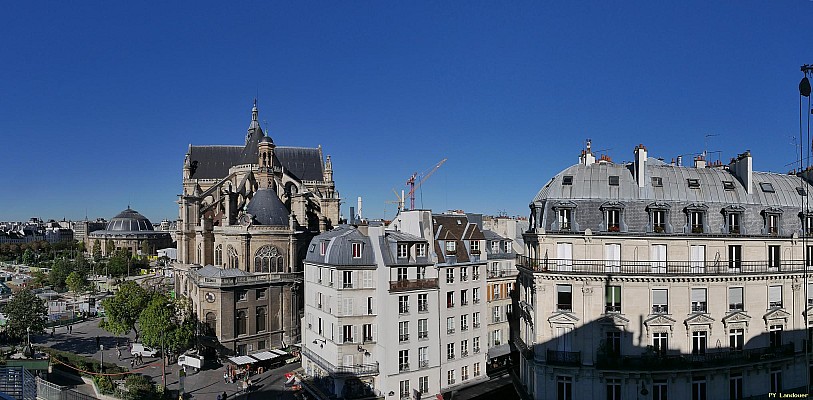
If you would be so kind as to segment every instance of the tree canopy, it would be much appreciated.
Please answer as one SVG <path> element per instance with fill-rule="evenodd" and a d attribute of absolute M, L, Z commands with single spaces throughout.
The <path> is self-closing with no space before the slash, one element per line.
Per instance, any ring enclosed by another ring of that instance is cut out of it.
<path fill-rule="evenodd" d="M 103 300 L 102 304 L 106 314 L 106 319 L 100 327 L 112 333 L 120 335 L 126 335 L 132 330 L 138 334 L 136 324 L 142 311 L 143 311 L 149 302 L 150 296 L 148 292 L 136 283 L 131 281 L 126 281 L 119 286 L 119 290 L 113 297 Z"/>
<path fill-rule="evenodd" d="M 12 299 L 2 308 L 7 317 L 6 331 L 11 339 L 22 340 L 26 337 L 26 329 L 29 328 L 32 334 L 39 334 L 44 332 L 45 324 L 47 317 L 47 308 L 44 301 L 33 294 L 30 290 L 26 288 L 14 295 Z"/>
<path fill-rule="evenodd" d="M 141 340 L 146 346 L 160 347 L 163 339 L 165 348 L 178 353 L 188 348 L 193 344 L 195 333 L 195 321 L 188 309 L 180 301 L 173 301 L 163 294 L 155 293 L 139 317 L 139 326 L 141 330 Z"/>
<path fill-rule="evenodd" d="M 73 270 L 68 276 L 65 281 L 65 283 L 70 291 L 78 295 L 81 292 L 83 292 L 89 288 L 90 284 L 85 271 L 81 270 Z"/>

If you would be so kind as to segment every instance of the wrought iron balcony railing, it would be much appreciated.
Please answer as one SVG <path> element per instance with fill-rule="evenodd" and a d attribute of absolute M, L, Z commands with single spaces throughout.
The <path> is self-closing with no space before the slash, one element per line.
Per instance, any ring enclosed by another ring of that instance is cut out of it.
<path fill-rule="evenodd" d="M 535 272 L 576 274 L 611 275 L 696 275 L 701 274 L 718 275 L 762 274 L 796 272 L 803 272 L 805 268 L 805 262 L 801 260 L 783 260 L 782 262 L 725 260 L 708 262 L 688 261 L 622 261 L 560 259 L 534 258 L 518 255 L 515 260 L 518 266 L 529 269 Z M 808 266 L 808 271 L 813 271 L 813 266 Z"/>
<path fill-rule="evenodd" d="M 548 350 L 546 360 L 547 364 L 552 365 L 572 366 L 576 366 L 581 365 L 581 351 L 562 351 Z"/>
<path fill-rule="evenodd" d="M 314 351 L 306 347 L 302 347 L 302 354 L 315 363 L 329 374 L 332 376 L 364 376 L 375 375 L 379 373 L 379 366 L 378 362 L 371 364 L 362 364 L 350 366 L 335 365 L 323 358 Z"/>
<path fill-rule="evenodd" d="M 390 281 L 390 291 L 394 292 L 399 291 L 417 290 L 424 289 L 438 289 L 438 278 L 427 278 L 425 279 L 414 279 L 394 281 Z"/>
<path fill-rule="evenodd" d="M 716 350 L 708 349 L 705 354 L 668 354 L 664 355 L 652 354 L 647 354 L 636 356 L 625 356 L 598 354 L 596 365 L 597 369 L 620 370 L 671 370 L 742 365 L 774 360 L 794 355 L 794 345 L 790 343 L 785 345 L 774 347 L 763 347 L 739 350 L 730 349 Z"/>

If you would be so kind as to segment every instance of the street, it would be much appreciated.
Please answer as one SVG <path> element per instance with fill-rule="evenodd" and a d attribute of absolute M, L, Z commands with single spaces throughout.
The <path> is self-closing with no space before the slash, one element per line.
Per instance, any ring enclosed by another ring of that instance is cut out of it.
<path fill-rule="evenodd" d="M 241 394 L 237 383 L 231 384 L 224 382 L 223 375 L 226 365 L 218 366 L 214 369 L 204 369 L 196 373 L 189 372 L 184 381 L 184 386 L 187 398 L 200 399 L 214 399 L 225 391 L 230 399 L 235 397 L 240 399 L 255 398 L 287 400 L 295 399 L 293 393 L 284 386 L 284 374 L 299 367 L 297 362 L 250 377 L 254 387 L 250 394 Z M 93 319 L 73 325 L 71 334 L 65 327 L 58 327 L 53 337 L 50 336 L 50 331 L 45 335 L 32 336 L 32 341 L 35 346 L 49 347 L 91 357 L 96 361 L 100 360 L 102 352 L 96 344 L 96 338 L 99 337 L 99 343 L 104 346 L 104 361 L 116 364 L 129 369 L 131 357 L 127 349 L 128 336 L 115 336 L 97 326 L 102 319 Z M 179 373 L 180 367 L 173 363 L 166 367 L 166 378 L 168 389 L 175 392 L 179 389 Z M 161 385 L 161 366 L 158 364 L 145 369 L 141 373 L 151 377 L 157 385 Z M 77 387 L 77 390 L 87 394 L 93 394 L 93 389 L 89 387 Z M 155 363 L 159 358 L 143 357 L 144 365 Z M 121 360 L 117 360 L 116 345 L 121 346 L 122 352 Z M 214 367 L 219 364 L 210 364 Z"/>

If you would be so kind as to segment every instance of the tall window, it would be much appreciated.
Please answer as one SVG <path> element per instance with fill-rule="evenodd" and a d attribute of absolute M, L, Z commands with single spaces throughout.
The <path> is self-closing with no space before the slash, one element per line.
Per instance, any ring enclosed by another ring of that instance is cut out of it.
<path fill-rule="evenodd" d="M 706 353 L 708 335 L 707 331 L 696 331 L 692 333 L 692 355 L 701 355 Z"/>
<path fill-rule="evenodd" d="M 614 244 L 605 244 L 605 272 L 620 272 L 621 262 L 621 244 Z"/>
<path fill-rule="evenodd" d="M 462 340 L 461 343 L 461 356 L 464 357 L 468 356 L 468 340 Z"/>
<path fill-rule="evenodd" d="M 668 313 L 668 289 L 652 289 L 652 314 Z"/>
<path fill-rule="evenodd" d="M 691 288 L 691 309 L 693 313 L 703 313 L 707 312 L 707 288 Z"/>
<path fill-rule="evenodd" d="M 740 220 L 741 216 L 740 213 L 733 212 L 728 214 L 727 222 L 728 224 L 728 232 L 731 234 L 740 234 Z"/>
<path fill-rule="evenodd" d="M 805 260 L 805 264 L 808 270 L 813 269 L 813 245 L 808 245 L 806 248 Z"/>
<path fill-rule="evenodd" d="M 418 352 L 419 364 L 419 368 L 424 368 L 428 367 L 428 347 L 419 347 Z"/>
<path fill-rule="evenodd" d="M 572 243 L 557 243 L 557 267 L 558 271 L 572 271 L 573 262 L 572 249 Z"/>
<path fill-rule="evenodd" d="M 697 210 L 693 210 L 689 212 L 689 216 L 691 231 L 691 233 L 704 233 L 704 212 Z"/>
<path fill-rule="evenodd" d="M 620 227 L 621 209 L 609 209 L 606 211 L 607 219 L 607 231 L 612 232 L 620 232 Z"/>
<path fill-rule="evenodd" d="M 612 313 L 621 312 L 621 286 L 607 286 L 605 290 L 606 295 L 606 299 L 605 312 Z"/>
<path fill-rule="evenodd" d="M 770 379 L 771 393 L 778 393 L 782 391 L 782 376 L 781 369 L 772 369 L 770 373 Z"/>
<path fill-rule="evenodd" d="M 742 265 L 742 245 L 728 245 L 728 258 L 729 268 L 730 272 L 740 272 Z"/>
<path fill-rule="evenodd" d="M 479 362 L 473 365 L 473 376 L 476 377 L 480 376 L 481 373 L 480 364 Z M 479 350 L 475 350 L 476 353 Z"/>
<path fill-rule="evenodd" d="M 468 267 L 461 267 L 460 270 L 460 280 L 463 281 L 467 281 L 468 279 Z"/>
<path fill-rule="evenodd" d="M 362 337 L 363 342 L 371 342 L 375 340 L 374 337 L 373 333 L 374 329 L 373 330 L 374 325 L 372 324 L 364 324 L 363 327 L 363 339 Z"/>
<path fill-rule="evenodd" d="M 455 304 L 454 303 L 454 294 L 456 294 L 452 291 L 448 291 L 450 292 L 447 292 L 447 308 L 453 308 Z"/>
<path fill-rule="evenodd" d="M 353 282 L 353 275 L 352 271 L 343 271 L 343 286 L 341 286 L 345 289 L 353 288 L 354 287 Z"/>
<path fill-rule="evenodd" d="M 401 295 L 403 296 L 399 296 L 399 314 L 405 314 L 409 313 L 409 296 L 407 295 Z"/>
<path fill-rule="evenodd" d="M 424 243 L 420 243 L 416 244 L 416 257 L 426 257 L 426 244 Z"/>
<path fill-rule="evenodd" d="M 692 377 L 692 400 L 707 400 L 707 386 L 705 377 Z"/>
<path fill-rule="evenodd" d="M 450 360 L 454 359 L 455 357 L 455 350 L 454 343 L 448 343 L 447 346 L 447 359 Z"/>
<path fill-rule="evenodd" d="M 265 307 L 256 307 L 256 313 L 255 317 L 256 319 L 255 324 L 257 332 L 261 332 L 266 331 L 267 312 Z"/>
<path fill-rule="evenodd" d="M 472 290 L 472 297 L 474 304 L 478 304 L 480 301 L 480 296 L 479 287 L 474 287 Z"/>
<path fill-rule="evenodd" d="M 479 311 L 477 312 L 472 313 L 472 323 L 474 328 L 479 328 L 480 324 L 480 313 Z"/>
<path fill-rule="evenodd" d="M 776 285 L 774 286 L 769 286 L 768 297 L 769 302 L 768 307 L 771 308 L 783 308 L 782 295 L 782 285 Z"/>
<path fill-rule="evenodd" d="M 471 240 L 469 244 L 471 254 L 479 254 L 480 252 L 480 242 L 477 240 Z"/>
<path fill-rule="evenodd" d="M 778 235 L 779 231 L 779 221 L 780 217 L 779 214 L 767 213 L 765 219 L 766 217 L 766 233 L 770 235 Z"/>
<path fill-rule="evenodd" d="M 428 295 L 426 294 L 418 294 L 418 312 L 428 312 Z"/>
<path fill-rule="evenodd" d="M 622 400 L 621 393 L 621 379 L 609 378 L 606 381 L 606 400 Z"/>
<path fill-rule="evenodd" d="M 277 248 L 269 245 L 261 246 L 255 254 L 254 263 L 255 272 L 284 272 L 284 258 Z"/>
<path fill-rule="evenodd" d="M 572 209 L 562 208 L 558 210 L 559 226 L 559 230 L 567 231 L 571 230 L 571 217 Z"/>
<path fill-rule="evenodd" d="M 402 380 L 401 382 L 400 380 L 399 390 L 400 398 L 402 399 L 406 399 L 410 398 L 411 392 L 410 394 L 410 389 L 409 380 Z M 406 369 L 401 369 L 402 372 Z"/>
<path fill-rule="evenodd" d="M 562 311 L 572 311 L 573 306 L 572 301 L 572 285 L 556 285 L 557 291 L 557 310 Z"/>
<path fill-rule="evenodd" d="M 229 259 L 228 266 L 230 268 L 239 268 L 239 261 L 237 251 L 230 245 L 228 245 L 227 247 L 228 261 Z"/>
<path fill-rule="evenodd" d="M 743 291 L 743 287 L 731 287 L 728 289 L 729 303 L 729 311 L 744 311 Z"/>
<path fill-rule="evenodd" d="M 419 390 L 421 394 L 428 394 L 429 389 L 428 386 L 428 376 L 421 376 L 423 377 L 419 377 Z"/>
<path fill-rule="evenodd" d="M 462 367 L 461 368 L 461 381 L 465 381 L 469 379 L 469 377 L 468 366 L 464 366 Z"/>
<path fill-rule="evenodd" d="M 743 378 L 742 373 L 731 373 L 729 380 L 729 400 L 743 400 Z"/>
<path fill-rule="evenodd" d="M 744 342 L 744 329 L 729 329 L 729 344 L 731 350 L 742 350 Z"/>
<path fill-rule="evenodd" d="M 400 321 L 399 324 L 399 342 L 405 342 L 409 340 L 409 322 L 407 321 Z"/>
<path fill-rule="evenodd" d="M 247 314 L 245 310 L 239 310 L 236 315 L 235 318 L 236 331 L 238 336 L 247 334 Z"/>
<path fill-rule="evenodd" d="M 343 343 L 347 343 L 354 342 L 354 335 L 353 335 L 355 326 L 351 325 L 343 325 L 342 328 L 343 338 L 342 336 L 343 342 Z"/>
<path fill-rule="evenodd" d="M 397 258 L 408 258 L 408 244 L 404 243 L 398 243 L 397 246 Z"/>
<path fill-rule="evenodd" d="M 456 372 L 453 368 L 452 370 L 447 371 L 447 384 L 450 385 L 451 385 L 455 384 L 456 380 Z"/>
<path fill-rule="evenodd" d="M 351 246 L 352 246 L 352 257 L 355 258 L 361 258 L 362 254 L 362 243 L 358 242 L 353 242 Z"/>
<path fill-rule="evenodd" d="M 666 230 L 666 210 L 660 209 L 653 209 L 651 212 L 652 223 L 653 231 L 656 233 L 664 233 Z"/>
<path fill-rule="evenodd" d="M 447 334 L 451 334 L 455 332 L 455 321 L 454 317 L 447 317 Z"/>
<path fill-rule="evenodd" d="M 774 348 L 782 346 L 782 337 L 783 325 L 771 325 L 769 328 L 769 346 Z"/>
<path fill-rule="evenodd" d="M 780 255 L 781 247 L 777 245 L 768 245 L 768 251 L 769 271 L 779 271 L 781 266 L 781 262 Z"/>
<path fill-rule="evenodd" d="M 400 281 L 406 281 L 408 278 L 408 269 L 405 267 L 401 267 L 397 268 L 397 280 Z"/>
<path fill-rule="evenodd" d="M 464 314 L 460 316 L 460 323 L 461 331 L 465 331 L 468 330 L 469 325 L 468 322 L 468 314 Z"/>
<path fill-rule="evenodd" d="M 668 347 L 668 333 L 664 332 L 657 332 L 653 334 L 653 348 L 656 353 L 660 355 L 665 355 L 667 351 Z"/>
<path fill-rule="evenodd" d="M 428 339 L 428 319 L 420 319 L 418 320 L 417 331 L 418 339 L 420 340 L 424 339 Z"/>
<path fill-rule="evenodd" d="M 705 245 L 690 245 L 690 267 L 692 273 L 700 274 L 705 272 Z"/>
<path fill-rule="evenodd" d="M 493 321 L 494 323 L 498 323 L 502 321 L 501 315 L 501 307 L 502 306 L 498 305 L 493 307 Z"/>
<path fill-rule="evenodd" d="M 668 392 L 668 388 L 667 381 L 662 379 L 653 381 L 653 395 L 652 400 L 668 400 L 667 394 Z"/>
<path fill-rule="evenodd" d="M 573 378 L 569 376 L 557 376 L 557 400 L 573 400 L 573 391 L 572 387 L 573 383 Z"/>
<path fill-rule="evenodd" d="M 667 248 L 665 244 L 651 244 L 650 259 L 652 273 L 667 273 Z"/>
<path fill-rule="evenodd" d="M 461 290 L 460 295 L 460 302 L 461 306 L 469 305 L 468 304 L 468 291 L 466 290 Z"/>
<path fill-rule="evenodd" d="M 447 268 L 446 271 L 446 283 L 449 284 L 454 283 L 454 269 L 452 268 Z"/>
<path fill-rule="evenodd" d="M 223 248 L 222 244 L 218 244 L 215 248 L 214 254 L 215 260 L 215 265 L 218 266 L 223 266 Z"/>
<path fill-rule="evenodd" d="M 472 339 L 473 349 L 474 353 L 478 353 L 480 350 L 480 338 L 481 337 L 477 336 Z"/>
<path fill-rule="evenodd" d="M 606 336 L 605 343 L 607 355 L 612 356 L 619 356 L 621 353 L 621 331 L 607 331 Z"/>

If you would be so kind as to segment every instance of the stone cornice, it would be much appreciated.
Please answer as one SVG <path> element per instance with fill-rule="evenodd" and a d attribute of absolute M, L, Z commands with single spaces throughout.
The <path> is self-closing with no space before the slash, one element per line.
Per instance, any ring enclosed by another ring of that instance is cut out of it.
<path fill-rule="evenodd" d="M 538 272 L 533 274 L 535 283 L 541 283 L 545 281 L 560 282 L 584 282 L 590 286 L 594 281 L 603 284 L 607 282 L 632 283 L 638 282 L 645 283 L 701 283 L 724 282 L 749 282 L 787 280 L 803 277 L 804 273 L 800 271 L 797 273 L 781 273 L 745 275 L 717 275 L 695 276 L 668 276 L 646 275 L 637 276 L 629 275 L 588 275 L 560 273 L 540 273 Z"/>

